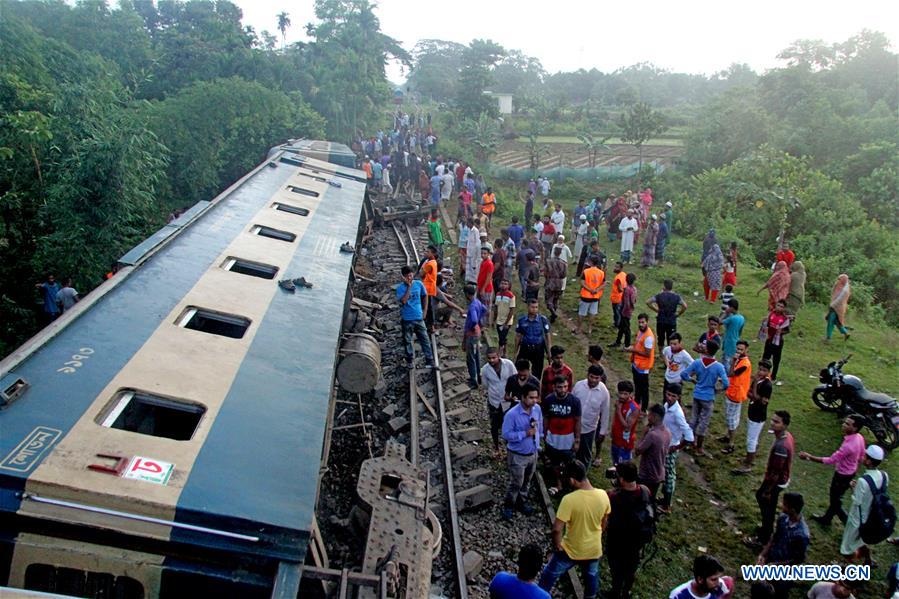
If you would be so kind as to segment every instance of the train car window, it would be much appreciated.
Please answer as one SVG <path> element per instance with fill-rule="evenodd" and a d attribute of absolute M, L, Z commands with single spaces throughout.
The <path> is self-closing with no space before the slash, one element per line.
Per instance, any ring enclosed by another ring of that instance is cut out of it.
<path fill-rule="evenodd" d="M 296 235 L 292 233 L 260 225 L 254 225 L 250 232 L 257 235 L 270 238 L 288 242 L 292 242 L 296 239 Z"/>
<path fill-rule="evenodd" d="M 312 179 L 318 182 L 324 183 L 328 181 L 324 178 L 316 176 L 299 170 L 298 174 Z"/>
<path fill-rule="evenodd" d="M 283 163 L 295 166 L 304 166 L 304 162 L 305 161 L 289 157 L 282 157 L 278 160 Z"/>
<path fill-rule="evenodd" d="M 189 306 L 176 321 L 178 326 L 189 329 L 227 337 L 241 339 L 252 322 L 245 317 L 217 312 L 193 306 Z"/>
<path fill-rule="evenodd" d="M 274 202 L 272 206 L 277 210 L 285 212 L 292 214 L 303 216 L 308 216 L 311 212 L 307 209 L 303 208 L 289 205 L 278 202 Z"/>
<path fill-rule="evenodd" d="M 178 440 L 190 440 L 206 410 L 202 405 L 184 402 L 127 389 L 117 394 L 101 423 L 105 427 Z"/>
<path fill-rule="evenodd" d="M 291 192 L 311 197 L 318 197 L 320 194 L 317 192 L 301 187 L 290 185 L 287 186 Z"/>
<path fill-rule="evenodd" d="M 222 266 L 223 269 L 232 272 L 267 279 L 273 279 L 279 270 L 278 267 L 233 257 L 228 257 Z"/>
<path fill-rule="evenodd" d="M 31 564 L 26 568 L 24 586 L 27 590 L 90 598 L 142 599 L 146 596 L 143 585 L 134 578 L 109 574 L 53 566 L 45 564 Z"/>

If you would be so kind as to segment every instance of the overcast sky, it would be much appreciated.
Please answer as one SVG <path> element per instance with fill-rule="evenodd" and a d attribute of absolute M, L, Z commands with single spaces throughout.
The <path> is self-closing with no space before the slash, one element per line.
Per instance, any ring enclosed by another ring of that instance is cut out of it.
<path fill-rule="evenodd" d="M 896 50 L 899 44 L 899 3 L 894 0 L 756 0 L 752 2 L 647 0 L 640 2 L 596 0 L 554 0 L 546 2 L 487 0 L 455 0 L 445 3 L 416 0 L 381 0 L 376 10 L 383 32 L 399 40 L 410 50 L 419 39 L 435 38 L 466 44 L 474 38 L 490 38 L 508 49 L 518 49 L 539 59 L 548 72 L 596 68 L 605 72 L 644 61 L 675 71 L 711 74 L 737 62 L 745 62 L 759 72 L 777 65 L 776 54 L 796 39 L 822 39 L 828 42 L 843 41 L 865 28 L 885 32 Z M 287 35 L 288 42 L 305 40 L 305 24 L 314 20 L 313 0 L 232 0 L 243 9 L 245 23 L 259 31 L 266 29 L 278 36 L 276 15 L 282 11 L 288 12 L 293 23 Z M 405 78 L 395 65 L 387 73 L 394 83 Z"/>

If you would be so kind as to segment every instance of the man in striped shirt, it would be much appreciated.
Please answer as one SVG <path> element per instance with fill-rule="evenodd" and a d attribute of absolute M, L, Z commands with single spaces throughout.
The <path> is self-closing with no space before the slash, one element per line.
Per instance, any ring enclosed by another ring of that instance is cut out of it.
<path fill-rule="evenodd" d="M 557 376 L 554 381 L 554 392 L 544 398 L 541 405 L 545 424 L 545 449 L 544 454 L 545 462 L 544 473 L 550 486 L 549 493 L 554 496 L 559 490 L 559 478 L 562 468 L 575 457 L 580 445 L 581 425 L 581 407 L 580 400 L 569 393 L 569 380 L 564 376 Z"/>

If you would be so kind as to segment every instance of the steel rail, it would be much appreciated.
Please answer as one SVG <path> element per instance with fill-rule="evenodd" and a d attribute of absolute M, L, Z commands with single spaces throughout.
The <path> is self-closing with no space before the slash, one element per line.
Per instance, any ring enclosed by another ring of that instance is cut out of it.
<path fill-rule="evenodd" d="M 460 527 L 454 487 L 452 464 L 452 458 L 449 443 L 450 433 L 448 428 L 442 381 L 439 369 L 438 345 L 436 335 L 431 334 L 431 344 L 435 367 L 434 373 L 437 404 L 442 444 L 443 461 L 450 525 L 449 538 L 451 538 L 456 574 L 458 593 L 459 599 L 468 599 L 467 584 L 463 559 Z"/>

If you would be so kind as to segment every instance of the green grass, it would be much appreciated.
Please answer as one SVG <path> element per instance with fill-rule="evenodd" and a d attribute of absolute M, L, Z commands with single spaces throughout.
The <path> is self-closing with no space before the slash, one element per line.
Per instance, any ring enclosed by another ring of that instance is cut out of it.
<path fill-rule="evenodd" d="M 550 143 L 581 144 L 581 142 L 576 136 L 554 135 L 538 136 L 538 143 Z M 644 143 L 645 146 L 660 145 L 679 146 L 683 146 L 683 139 L 673 138 L 655 138 L 648 140 Z M 629 143 L 615 137 L 609 139 L 606 143 L 611 144 L 625 144 Z M 516 141 L 523 143 L 527 143 L 529 139 L 521 135 Z"/>
<path fill-rule="evenodd" d="M 656 598 L 665 596 L 676 585 L 690 578 L 691 559 L 703 548 L 720 559 L 737 579 L 740 565 L 755 563 L 755 556 L 740 543 L 740 535 L 752 533 L 760 518 L 753 492 L 760 484 L 771 437 L 763 433 L 753 474 L 735 478 L 729 471 L 745 451 L 745 407 L 737 437 L 737 453 L 723 457 L 714 438 L 725 432 L 722 399 L 718 397 L 708 437 L 709 456 L 699 460 L 699 467 L 711 490 L 711 494 L 693 480 L 681 463 L 679 472 L 675 513 L 662 521 L 657 538 L 658 555 L 638 573 L 636 597 Z M 846 371 L 861 377 L 869 388 L 899 396 L 899 369 L 894 349 L 899 346 L 899 331 L 860 319 L 850 302 L 848 323 L 853 330 L 851 340 L 823 343 L 825 306 L 810 304 L 803 307 L 786 341 L 779 377 L 785 384 L 775 388 L 770 412 L 781 408 L 791 412 L 797 452 L 804 450 L 816 455 L 828 455 L 841 444 L 839 419 L 818 409 L 810 399 L 820 369 L 845 354 L 854 353 Z M 660 290 L 663 278 L 673 278 L 676 291 L 684 296 L 690 306 L 677 325 L 689 348 L 704 330 L 707 313 L 718 312 L 718 305 L 703 303 L 697 240 L 681 240 L 676 234 L 666 253 L 668 261 L 663 267 L 646 269 L 631 265 L 630 270 L 637 274 L 639 312 L 648 297 Z M 735 291 L 747 323 L 742 336 L 752 341 L 750 355 L 754 364 L 761 358 L 762 346 L 755 335 L 767 309 L 767 295 L 754 293 L 767 279 L 768 272 L 741 264 L 738 268 L 738 286 Z M 832 468 L 795 459 L 790 490 L 804 494 L 807 516 L 825 511 Z M 574 336 L 564 325 L 576 322 L 576 285 L 569 284 L 560 318 L 554 329 L 554 342 L 567 347 L 566 360 L 579 378 L 585 377 L 587 339 Z M 828 530 L 810 522 L 812 541 L 807 563 L 841 563 L 839 547 L 843 527 L 837 522 Z M 878 567 L 872 571 L 873 583 L 857 596 L 861 599 L 885 596 L 884 580 L 890 566 L 899 559 L 897 548 L 882 543 L 872 549 Z M 590 341 L 607 347 L 614 339 L 607 291 Z M 625 354 L 609 350 L 604 359 L 610 371 L 610 384 L 630 372 Z M 651 376 L 651 402 L 660 402 L 663 371 L 657 367 Z M 499 227 L 508 223 L 512 213 L 521 213 L 521 204 L 501 206 Z M 894 456 L 882 465 L 893 481 L 899 481 L 899 467 Z M 612 261 L 616 258 L 618 244 L 601 237 L 601 246 Z M 721 516 L 724 507 L 735 514 L 740 534 L 730 528 Z M 590 472 L 595 485 L 608 488 L 601 467 Z M 559 195 L 568 215 L 579 198 Z M 737 597 L 748 597 L 748 585 L 738 582 Z M 805 597 L 802 585 L 792 593 L 794 598 Z M 608 440 L 604 448 L 603 463 L 609 463 Z M 893 482 L 892 497 L 899 499 L 897 483 Z M 691 403 L 688 384 L 684 402 Z M 495 188 L 509 189 L 497 182 Z M 610 579 L 604 569 L 605 584 Z M 709 503 L 713 499 L 723 508 Z M 848 508 L 848 494 L 843 503 Z"/>

